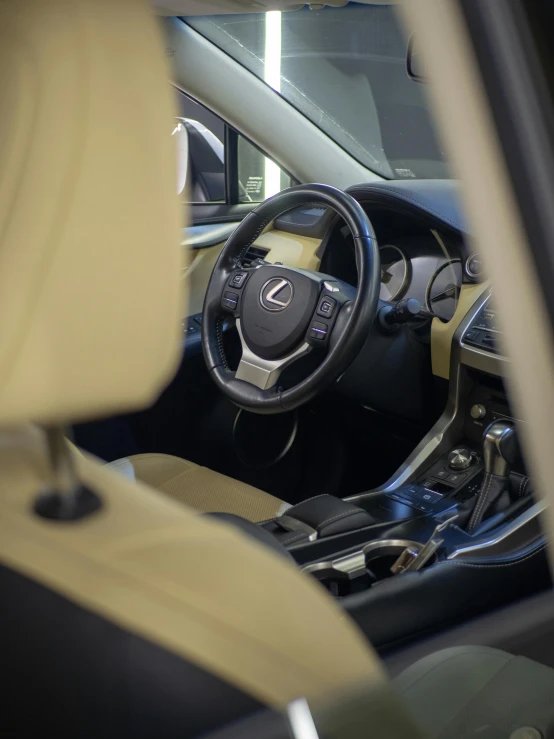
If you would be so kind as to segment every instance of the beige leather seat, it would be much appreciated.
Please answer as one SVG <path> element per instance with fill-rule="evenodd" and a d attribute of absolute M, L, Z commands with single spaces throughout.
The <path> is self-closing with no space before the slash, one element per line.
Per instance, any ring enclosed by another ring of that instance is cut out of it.
<path fill-rule="evenodd" d="M 171 498 L 200 512 L 221 512 L 234 514 L 255 522 L 263 521 L 282 515 L 291 505 L 267 493 L 234 479 L 175 456 L 152 453 L 135 455 L 112 462 L 109 466 L 133 480 L 139 480 L 157 489 Z"/>
<path fill-rule="evenodd" d="M 328 707 L 353 691 L 364 692 L 364 707 L 395 700 L 369 645 L 319 585 L 286 561 L 239 532 L 175 502 L 142 483 L 133 482 L 85 454 L 72 454 L 62 431 L 71 423 L 139 409 L 151 404 L 176 371 L 180 356 L 181 270 L 179 247 L 180 215 L 175 191 L 175 153 L 166 130 L 175 113 L 159 28 L 143 0 L 7 0 L 0 4 L 0 87 L 3 101 L 0 128 L 0 447 L 0 643 L 3 671 L 10 676 L 2 696 L 2 734 L 15 736 L 100 737 L 175 739 L 201 736 L 268 709 L 282 714 L 299 696 Z"/>

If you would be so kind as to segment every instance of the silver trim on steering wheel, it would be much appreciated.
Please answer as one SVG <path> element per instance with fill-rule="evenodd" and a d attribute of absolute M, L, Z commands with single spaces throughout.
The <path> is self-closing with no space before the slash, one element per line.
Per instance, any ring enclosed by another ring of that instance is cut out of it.
<path fill-rule="evenodd" d="M 257 355 L 247 346 L 242 332 L 240 319 L 237 318 L 236 324 L 242 347 L 242 356 L 235 375 L 236 379 L 245 381 L 263 390 L 270 389 L 275 385 L 284 369 L 297 359 L 309 353 L 313 348 L 305 341 L 300 347 L 290 354 L 282 358 L 275 360 L 269 360 L 262 358 Z"/>

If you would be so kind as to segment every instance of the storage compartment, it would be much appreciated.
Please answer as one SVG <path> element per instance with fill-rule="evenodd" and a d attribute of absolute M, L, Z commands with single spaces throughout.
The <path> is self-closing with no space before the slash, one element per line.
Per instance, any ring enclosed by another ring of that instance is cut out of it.
<path fill-rule="evenodd" d="M 391 569 L 401 555 L 408 550 L 415 556 L 422 550 L 424 545 L 415 541 L 399 540 L 380 540 L 369 543 L 360 550 L 348 555 L 330 560 L 326 560 L 307 565 L 302 569 L 319 580 L 334 597 L 342 597 L 367 590 L 377 583 L 385 579 L 397 576 Z M 425 563 L 424 567 L 428 567 L 437 561 L 436 553 Z"/>

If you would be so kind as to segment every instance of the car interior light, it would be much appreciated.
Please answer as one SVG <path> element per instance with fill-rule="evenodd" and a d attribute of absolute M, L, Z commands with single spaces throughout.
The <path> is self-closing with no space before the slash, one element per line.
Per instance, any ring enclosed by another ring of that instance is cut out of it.
<path fill-rule="evenodd" d="M 281 11 L 270 11 L 265 14 L 265 46 L 264 79 L 275 91 L 280 92 L 281 72 Z M 264 179 L 265 199 L 281 191 L 280 178 L 280 169 L 272 160 L 266 157 L 265 160 Z"/>

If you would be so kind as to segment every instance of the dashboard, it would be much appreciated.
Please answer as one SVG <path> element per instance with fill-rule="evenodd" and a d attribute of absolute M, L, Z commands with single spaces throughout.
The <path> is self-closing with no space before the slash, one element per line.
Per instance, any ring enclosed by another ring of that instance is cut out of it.
<path fill-rule="evenodd" d="M 393 332 L 383 332 L 376 323 L 358 357 L 335 385 L 335 391 L 356 399 L 365 407 L 416 422 L 426 414 L 433 378 L 450 379 L 453 339 L 461 325 L 483 298 L 490 285 L 482 278 L 480 258 L 472 252 L 461 208 L 457 184 L 450 180 L 409 180 L 362 184 L 348 190 L 366 212 L 374 229 L 380 252 L 380 300 L 389 304 L 410 298 L 420 301 L 421 313 L 417 320 Z M 277 217 L 251 246 L 252 258 L 260 258 L 271 263 L 312 270 L 336 277 L 356 287 L 357 273 L 353 239 L 345 224 L 334 212 L 313 203 L 292 209 Z M 190 355 L 194 341 L 199 345 L 202 303 L 210 275 L 224 243 L 238 223 L 215 220 L 213 224 L 192 227 L 187 230 L 184 243 L 193 255 L 186 273 L 191 285 L 191 299 L 185 329 Z M 465 353 L 482 360 L 483 349 L 470 346 L 471 335 L 467 335 Z"/>
<path fill-rule="evenodd" d="M 376 231 L 381 261 L 381 282 L 380 299 L 392 303 L 408 298 L 415 299 L 421 304 L 423 314 L 448 322 L 455 314 L 463 284 L 478 281 L 481 276 L 481 264 L 476 254 L 467 254 L 465 245 L 460 237 L 434 228 L 427 228 L 407 217 L 402 217 L 395 213 L 372 213 L 372 209 L 368 207 L 368 212 Z M 340 226 L 330 235 L 322 265 L 323 270 L 355 286 L 357 277 L 353 241 L 348 229 Z"/>
<path fill-rule="evenodd" d="M 410 257 L 410 245 L 400 244 L 389 244 L 380 247 L 381 265 L 381 285 L 380 296 L 382 300 L 393 302 L 406 298 L 416 298 L 430 314 L 445 320 L 450 320 L 455 312 L 462 282 L 462 264 L 460 259 L 452 258 L 448 253 L 439 255 L 417 253 Z"/>

